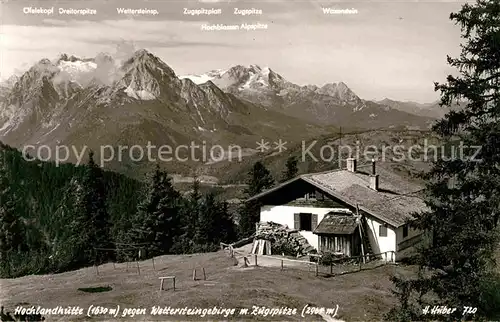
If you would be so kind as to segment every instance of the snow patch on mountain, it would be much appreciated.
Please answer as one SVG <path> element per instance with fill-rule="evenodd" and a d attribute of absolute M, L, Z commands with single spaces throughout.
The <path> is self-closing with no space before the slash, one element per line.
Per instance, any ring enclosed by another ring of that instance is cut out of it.
<path fill-rule="evenodd" d="M 25 109 L 16 109 L 16 106 L 10 105 L 2 110 L 0 114 L 0 120 L 4 120 L 4 124 L 0 128 L 0 132 L 5 135 L 13 130 L 17 129 L 27 116 L 28 114 Z"/>
<path fill-rule="evenodd" d="M 42 136 L 45 137 L 49 135 L 49 134 L 53 132 L 60 127 L 61 124 L 60 123 L 58 124 L 53 128 L 49 131 Z"/>
<path fill-rule="evenodd" d="M 249 76 L 248 80 L 240 87 L 240 90 L 251 89 L 251 88 L 260 87 L 268 87 L 269 85 L 269 79 L 270 69 L 267 67 L 262 68 L 257 65 L 251 65 L 249 68 L 248 72 Z"/>
<path fill-rule="evenodd" d="M 212 81 L 218 78 L 220 78 L 228 71 L 226 70 L 220 69 L 216 69 L 203 74 L 196 75 L 192 74 L 178 76 L 179 79 L 189 79 L 194 83 L 198 85 L 206 83 L 209 81 Z"/>
<path fill-rule="evenodd" d="M 195 74 L 179 76 L 180 79 L 189 79 L 198 85 L 211 81 L 219 87 L 224 89 L 239 83 L 239 90 L 256 89 L 269 86 L 269 78 L 271 70 L 267 67 L 262 67 L 256 65 L 243 66 L 239 65 L 228 69 L 218 69 L 207 72 L 208 73 L 193 75 Z"/>
<path fill-rule="evenodd" d="M 156 96 L 150 92 L 145 90 L 135 90 L 129 85 L 124 91 L 128 96 L 134 98 L 134 99 L 147 100 L 152 100 L 156 99 Z"/>
<path fill-rule="evenodd" d="M 201 113 L 200 112 L 200 111 L 197 104 L 195 103 L 194 105 L 196 109 L 197 114 L 202 122 L 203 123 L 205 124 L 206 123 Z"/>
<path fill-rule="evenodd" d="M 207 74 L 203 74 L 201 75 L 191 75 L 179 76 L 180 79 L 190 79 L 194 83 L 198 85 L 201 84 L 205 83 L 213 79 L 213 77 L 211 77 Z"/>
<path fill-rule="evenodd" d="M 89 61 L 60 61 L 58 65 L 58 67 L 60 70 L 65 72 L 75 77 L 76 76 L 82 73 L 88 73 L 92 72 L 97 68 L 97 64 L 95 62 Z"/>

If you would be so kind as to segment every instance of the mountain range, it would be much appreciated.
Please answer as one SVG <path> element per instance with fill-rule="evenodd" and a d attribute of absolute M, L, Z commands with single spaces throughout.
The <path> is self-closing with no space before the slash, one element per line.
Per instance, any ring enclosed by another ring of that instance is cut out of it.
<path fill-rule="evenodd" d="M 285 114 L 323 125 L 330 125 L 341 126 L 349 123 L 349 127 L 362 129 L 387 128 L 399 126 L 426 128 L 433 122 L 434 116 L 414 113 L 413 109 L 406 110 L 398 108 L 384 102 L 375 102 L 361 99 L 343 82 L 326 84 L 321 87 L 314 85 L 301 86 L 290 82 L 268 67 L 263 68 L 257 65 L 244 66 L 238 65 L 225 70 L 213 70 L 200 75 L 186 75 L 179 78 L 184 79 L 191 79 L 195 84 L 213 83 L 226 92 L 260 105 L 277 110 Z"/>
<path fill-rule="evenodd" d="M 239 145 L 250 154 L 255 153 L 255 144 L 262 139 L 272 142 L 279 139 L 295 142 L 338 131 L 338 127 L 360 129 L 404 127 L 426 129 L 435 118 L 406 111 L 386 103 L 367 101 L 360 98 L 343 83 L 333 83 L 322 86 L 299 86 L 288 81 L 271 69 L 252 65 L 247 67 L 239 65 L 226 70 L 215 70 L 202 75 L 179 76 L 163 61 L 144 49 L 136 51 L 129 59 L 119 60 L 107 54 L 100 54 L 93 58 L 81 58 L 64 54 L 53 60 L 44 58 L 18 77 L 14 76 L 0 85 L 0 141 L 15 147 L 27 145 L 46 145 L 53 148 L 58 145 L 82 147 L 86 146 L 99 154 L 100 146 L 146 146 L 148 142 L 156 146 L 166 145 L 177 146 L 191 142 L 222 146 L 218 153 L 226 155 L 229 145 Z M 136 163 L 128 155 L 110 167 L 126 165 L 133 167 Z M 198 166 L 188 161 L 182 164 L 176 163 L 176 170 L 182 171 Z"/>
<path fill-rule="evenodd" d="M 402 111 L 410 113 L 415 115 L 434 118 L 437 119 L 443 118 L 446 113 L 452 110 L 456 110 L 461 108 L 460 104 L 453 103 L 450 107 L 441 107 L 438 101 L 423 104 L 409 101 L 402 102 L 386 98 L 376 103 L 386 106 L 388 106 L 393 109 Z"/>

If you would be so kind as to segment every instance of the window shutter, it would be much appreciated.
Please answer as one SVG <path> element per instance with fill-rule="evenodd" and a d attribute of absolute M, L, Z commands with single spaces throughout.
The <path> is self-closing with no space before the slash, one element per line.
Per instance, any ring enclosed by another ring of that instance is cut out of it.
<path fill-rule="evenodd" d="M 312 214 L 311 217 L 311 227 L 313 231 L 314 231 L 318 224 L 318 215 L 316 214 Z"/>
<path fill-rule="evenodd" d="M 300 215 L 299 213 L 295 213 L 294 216 L 294 229 L 299 230 L 300 230 Z"/>
<path fill-rule="evenodd" d="M 406 238 L 408 235 L 408 225 L 404 225 L 403 228 L 403 238 Z"/>
<path fill-rule="evenodd" d="M 387 237 L 387 227 L 384 225 L 380 225 L 379 228 L 379 236 L 382 237 Z"/>

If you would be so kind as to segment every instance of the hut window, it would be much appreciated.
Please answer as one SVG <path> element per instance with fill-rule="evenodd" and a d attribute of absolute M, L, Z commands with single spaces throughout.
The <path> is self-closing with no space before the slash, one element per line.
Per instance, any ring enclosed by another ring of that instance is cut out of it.
<path fill-rule="evenodd" d="M 312 229 L 312 214 L 308 213 L 301 213 L 300 216 L 300 230 L 311 231 Z"/>
<path fill-rule="evenodd" d="M 403 238 L 406 238 L 408 235 L 408 225 L 404 225 L 403 228 Z"/>
<path fill-rule="evenodd" d="M 312 231 L 315 227 L 316 229 L 318 219 L 317 215 L 309 213 L 296 213 L 298 214 L 294 214 L 294 229 L 305 231 Z"/>
<path fill-rule="evenodd" d="M 379 236 L 382 237 L 387 237 L 387 226 L 385 225 L 380 225 L 379 228 Z"/>

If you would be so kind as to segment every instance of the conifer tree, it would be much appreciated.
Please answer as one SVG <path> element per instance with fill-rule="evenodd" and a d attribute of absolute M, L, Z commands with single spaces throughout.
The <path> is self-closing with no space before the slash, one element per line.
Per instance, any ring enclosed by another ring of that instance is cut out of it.
<path fill-rule="evenodd" d="M 461 55 L 457 58 L 448 58 L 449 65 L 458 69 L 459 76 L 448 76 L 446 84 L 436 84 L 436 90 L 441 91 L 441 106 L 449 106 L 453 103 L 461 103 L 464 108 L 450 112 L 434 126 L 434 130 L 450 144 L 451 140 L 460 141 L 463 150 L 455 145 L 455 157 L 437 160 L 427 176 L 429 195 L 426 202 L 430 210 L 416 215 L 417 219 L 411 225 L 426 233 L 426 241 L 418 252 L 417 261 L 421 269 L 418 279 L 409 282 L 395 277 L 395 283 L 400 292 L 412 293 L 400 295 L 405 300 L 401 307 L 392 311 L 392 317 L 397 316 L 401 319 L 435 319 L 441 317 L 434 315 L 421 315 L 425 306 L 442 305 L 459 308 L 449 319 L 498 319 L 500 315 L 500 280 L 495 273 L 494 251 L 498 246 L 498 225 L 500 198 L 500 0 L 480 0 L 473 4 L 465 4 L 460 11 L 449 16 L 461 27 L 463 41 Z M 477 308 L 463 314 L 463 307 Z M 427 297 L 428 293 L 437 296 L 437 300 Z M 420 300 L 409 303 L 411 298 Z"/>
<path fill-rule="evenodd" d="M 200 182 L 196 178 L 193 183 L 192 190 L 187 196 L 181 200 L 182 206 L 180 212 L 181 230 L 181 234 L 175 241 L 174 253 L 192 253 L 196 248 L 196 231 L 201 210 L 202 197 L 200 191 Z"/>
<path fill-rule="evenodd" d="M 200 215 L 201 209 L 201 203 L 202 197 L 200 191 L 200 183 L 198 179 L 193 182 L 193 188 L 192 192 L 188 196 L 185 209 L 186 209 L 186 213 L 183 217 L 185 224 L 186 240 L 192 240 L 195 236 L 197 223 Z"/>
<path fill-rule="evenodd" d="M 52 241 L 50 257 L 55 271 L 93 263 L 92 252 L 88 251 L 92 247 L 91 235 L 89 229 L 91 223 L 90 218 L 84 208 L 83 193 L 83 188 L 76 178 L 72 178 L 65 190 L 60 204 L 55 213 L 55 217 L 58 217 L 57 225 L 65 225 L 65 229 L 61 229 Z"/>
<path fill-rule="evenodd" d="M 5 156 L 5 152 L 0 149 L 0 252 L 1 276 L 10 277 L 13 272 L 11 269 L 13 259 L 19 252 L 24 240 L 23 224 L 16 211 L 15 197 L 12 190 L 6 167 Z"/>
<path fill-rule="evenodd" d="M 199 213 L 198 221 L 196 229 L 196 240 L 197 244 L 202 245 L 207 245 L 216 243 L 218 238 L 218 217 L 220 213 L 218 204 L 213 193 L 209 193 L 204 196 L 200 212 Z"/>
<path fill-rule="evenodd" d="M 78 220 L 74 223 L 77 227 L 81 226 L 86 227 L 82 232 L 81 239 L 87 243 L 88 251 L 89 260 L 98 263 L 102 263 L 111 257 L 112 252 L 108 251 L 111 247 L 111 232 L 106 200 L 106 192 L 102 169 L 97 165 L 93 159 L 94 155 L 92 151 L 89 154 L 89 159 L 88 163 L 85 167 L 80 189 L 77 190 L 76 195 L 77 202 L 75 209 L 78 214 L 77 216 Z"/>
<path fill-rule="evenodd" d="M 256 162 L 249 173 L 247 181 L 248 186 L 245 190 L 245 193 L 248 198 L 253 196 L 273 186 L 274 180 L 268 169 L 260 162 Z M 255 223 L 259 222 L 260 208 L 260 203 L 256 201 L 245 201 L 240 209 L 240 220 L 239 218 L 240 237 L 247 237 L 255 232 Z"/>
<path fill-rule="evenodd" d="M 217 199 L 213 192 L 209 192 L 203 197 L 198 223 L 196 229 L 196 241 L 198 245 L 211 246 L 218 246 L 220 242 L 228 243 L 234 241 L 236 238 L 236 227 L 228 210 L 228 206 L 226 202 Z"/>
<path fill-rule="evenodd" d="M 218 238 L 217 243 L 222 242 L 226 243 L 230 243 L 236 241 L 237 235 L 237 231 L 235 223 L 229 210 L 228 204 L 225 200 L 219 203 L 219 214 L 217 217 L 217 229 L 218 235 L 217 233 Z"/>
<path fill-rule="evenodd" d="M 139 244 L 147 244 L 148 256 L 155 256 L 168 253 L 171 249 L 177 236 L 181 233 L 180 227 L 181 223 L 179 219 L 180 215 L 180 194 L 175 190 L 167 173 L 161 170 L 157 165 L 151 177 L 144 199 L 138 206 L 135 229 L 136 234 L 135 241 Z"/>
<path fill-rule="evenodd" d="M 70 269 L 77 269 L 89 264 L 93 264 L 95 259 L 92 253 L 94 243 L 91 238 L 94 234 L 85 200 L 86 192 L 83 177 L 88 170 L 87 166 L 76 166 L 72 164 L 61 164 L 57 166 L 53 162 L 26 161 L 18 150 L 9 147 L 0 143 L 0 150 L 5 153 L 5 158 L 8 162 L 7 171 L 8 184 L 3 185 L 9 188 L 8 198 L 13 197 L 13 203 L 15 210 L 7 213 L 14 214 L 21 231 L 21 251 L 11 258 L 12 277 L 34 274 L 41 274 L 66 271 Z M 116 173 L 103 171 L 108 214 L 113 215 L 114 222 L 125 225 L 117 227 L 116 236 L 120 236 L 130 231 L 128 224 L 135 213 L 137 202 L 139 198 L 138 193 L 141 183 L 135 180 Z M 4 166 L 4 162 L 0 162 Z"/>
<path fill-rule="evenodd" d="M 248 175 L 247 181 L 248 187 L 244 190 L 248 197 L 253 196 L 273 186 L 274 184 L 274 180 L 269 170 L 259 161 L 254 164 Z"/>
<path fill-rule="evenodd" d="M 298 171 L 298 159 L 294 156 L 290 156 L 287 160 L 285 165 L 286 167 L 282 174 L 281 182 L 284 182 L 294 178 L 297 175 Z"/>

